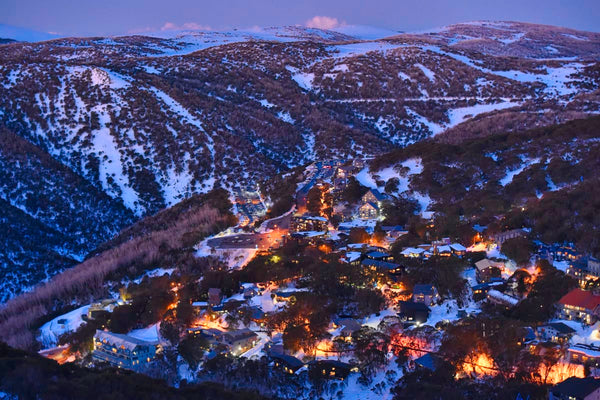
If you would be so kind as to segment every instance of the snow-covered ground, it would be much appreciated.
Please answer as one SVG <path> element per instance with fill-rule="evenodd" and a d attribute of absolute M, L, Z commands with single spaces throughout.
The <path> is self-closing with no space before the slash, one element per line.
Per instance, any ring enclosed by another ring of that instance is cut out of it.
<path fill-rule="evenodd" d="M 506 175 L 500 180 L 500 185 L 505 186 L 512 182 L 513 178 L 518 175 L 522 172 L 527 168 L 532 165 L 540 162 L 539 158 L 534 159 L 523 159 L 521 164 L 518 168 L 506 171 Z"/>
<path fill-rule="evenodd" d="M 159 329 L 161 324 L 159 323 L 148 326 L 147 328 L 133 330 L 128 333 L 129 336 L 142 340 L 151 342 L 155 342 L 160 340 Z"/>
<path fill-rule="evenodd" d="M 240 269 L 247 265 L 255 256 L 258 250 L 254 249 L 222 249 L 210 247 L 208 244 L 208 240 L 218 236 L 219 235 L 206 238 L 195 247 L 196 251 L 195 253 L 196 257 L 217 257 L 232 269 Z"/>
<path fill-rule="evenodd" d="M 458 310 L 461 309 L 469 313 L 478 313 L 480 310 L 478 305 L 474 302 L 470 302 L 465 305 L 465 307 L 461 308 L 458 307 L 456 300 L 445 300 L 442 304 L 438 305 L 434 305 L 430 306 L 431 312 L 426 324 L 429 325 L 434 326 L 438 323 L 443 321 L 446 322 L 451 322 L 456 321 L 460 319 L 458 315 Z"/>
<path fill-rule="evenodd" d="M 55 318 L 52 320 L 44 324 L 40 329 L 40 334 L 38 339 L 43 346 L 43 348 L 49 348 L 54 347 L 58 344 L 58 340 L 60 336 L 66 333 L 75 331 L 86 322 L 82 319 L 82 315 L 86 315 L 91 305 L 85 305 L 65 314 Z M 60 320 L 63 323 L 59 323 Z"/>

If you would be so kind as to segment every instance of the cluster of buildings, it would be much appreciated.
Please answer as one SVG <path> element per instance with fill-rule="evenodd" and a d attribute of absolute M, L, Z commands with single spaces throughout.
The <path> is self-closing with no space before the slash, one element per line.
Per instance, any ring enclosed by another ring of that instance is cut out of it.
<path fill-rule="evenodd" d="M 404 257 L 427 259 L 433 256 L 437 256 L 448 257 L 452 256 L 463 257 L 467 251 L 466 247 L 459 243 L 452 243 L 450 238 L 444 238 L 441 240 L 423 244 L 413 247 L 405 247 L 401 253 Z"/>
<path fill-rule="evenodd" d="M 255 186 L 248 185 L 243 187 L 237 187 L 232 190 L 235 198 L 235 205 L 238 211 L 238 215 L 240 216 L 240 225 L 244 226 L 252 223 L 265 215 L 267 210 L 264 203 L 261 198 L 259 188 Z"/>

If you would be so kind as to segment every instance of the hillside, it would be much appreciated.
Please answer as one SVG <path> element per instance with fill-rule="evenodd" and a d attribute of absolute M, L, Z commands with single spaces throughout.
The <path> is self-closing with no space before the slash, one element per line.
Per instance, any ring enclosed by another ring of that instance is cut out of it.
<path fill-rule="evenodd" d="M 573 242 L 580 251 L 600 256 L 600 228 L 598 190 L 600 164 L 597 155 L 599 150 L 600 116 L 516 133 L 506 133 L 465 141 L 460 144 L 451 144 L 434 141 L 426 141 L 373 159 L 370 168 L 372 175 L 397 175 L 401 179 L 404 197 L 423 199 L 428 210 L 436 211 L 436 223 L 440 236 L 453 234 L 464 224 L 487 225 L 491 232 L 531 226 L 534 237 L 549 243 Z M 419 160 L 419 171 L 407 171 L 405 167 L 408 160 Z"/>
<path fill-rule="evenodd" d="M 558 123 L 600 112 L 598 61 L 600 52 L 599 34 L 530 24 L 496 22 L 459 24 L 432 32 L 408 33 L 375 40 L 361 40 L 350 31 L 346 33 L 296 27 L 273 28 L 252 32 L 180 32 L 162 36 L 136 36 L 101 38 L 66 38 L 34 43 L 12 43 L 0 45 L 0 124 L 6 127 L 5 140 L 16 144 L 0 148 L 5 175 L 0 182 L 0 198 L 17 210 L 2 217 L 13 227 L 27 219 L 44 226 L 39 235 L 55 235 L 37 249 L 25 233 L 14 234 L 6 244 L 3 266 L 26 265 L 22 254 L 29 253 L 27 264 L 37 271 L 36 265 L 47 266 L 43 277 L 24 270 L 27 279 L 10 290 L 30 285 L 77 260 L 139 218 L 219 186 L 230 190 L 237 185 L 256 183 L 291 168 L 334 155 L 339 158 L 369 157 L 433 137 L 453 143 L 472 137 Z M 23 152 L 36 155 L 22 163 Z M 67 258 L 56 262 L 55 253 Z"/>
<path fill-rule="evenodd" d="M 184 201 L 173 208 L 165 210 L 141 220 L 105 245 L 95 254 L 72 268 L 67 269 L 61 273 L 59 269 L 48 271 L 47 281 L 20 295 L 6 302 L 0 310 L 0 340 L 12 346 L 22 348 L 35 348 L 34 333 L 40 322 L 57 311 L 70 308 L 73 304 L 107 296 L 118 291 L 122 281 L 139 277 L 151 270 L 163 271 L 176 266 L 182 270 L 201 272 L 207 265 L 193 256 L 195 244 L 203 238 L 216 233 L 235 223 L 235 218 L 230 212 L 231 205 L 227 198 L 227 193 L 222 190 L 215 190 L 205 195 L 196 195 Z M 17 284 L 22 277 L 15 273 L 16 279 L 11 285 Z M 4 281 L 5 288 L 9 288 L 11 283 Z M 58 273 L 51 277 L 49 272 Z M 31 253 L 30 257 L 34 257 L 36 253 Z"/>

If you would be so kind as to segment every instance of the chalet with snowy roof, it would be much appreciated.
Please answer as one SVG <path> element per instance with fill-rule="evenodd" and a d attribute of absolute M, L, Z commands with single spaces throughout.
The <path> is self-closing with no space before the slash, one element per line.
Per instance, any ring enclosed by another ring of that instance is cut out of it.
<path fill-rule="evenodd" d="M 493 261 L 489 259 L 483 259 L 475 263 L 476 273 L 476 278 L 479 283 L 483 283 L 488 282 L 491 278 L 495 277 L 499 277 L 501 272 L 504 268 L 504 262 L 499 262 Z"/>
<path fill-rule="evenodd" d="M 255 346 L 259 339 L 257 334 L 251 330 L 247 329 L 239 329 L 239 330 L 224 332 L 221 335 L 218 340 L 222 344 L 226 345 L 229 349 L 230 353 L 235 356 L 238 356 L 249 350 Z"/>
<path fill-rule="evenodd" d="M 330 379 L 338 379 L 343 380 L 347 378 L 350 373 L 359 370 L 350 364 L 336 360 L 324 359 L 326 360 L 314 360 L 309 363 L 309 373 L 313 376 L 319 376 L 323 378 Z"/>
<path fill-rule="evenodd" d="M 590 344 L 586 344 L 578 343 L 568 348 L 567 353 L 567 358 L 571 363 L 575 364 L 579 364 L 588 365 L 591 367 L 596 368 L 600 367 L 600 347 Z"/>
<path fill-rule="evenodd" d="M 453 254 L 459 257 L 461 257 L 465 255 L 467 250 L 466 247 L 458 243 L 453 243 L 449 245 Z"/>
<path fill-rule="evenodd" d="M 373 202 L 366 202 L 361 205 L 358 210 L 358 214 L 360 219 L 364 220 L 373 219 L 377 219 L 380 214 L 380 208 L 377 203 Z"/>
<path fill-rule="evenodd" d="M 380 192 L 376 189 L 369 189 L 369 191 L 363 195 L 361 200 L 362 204 L 359 208 L 359 217 L 362 219 L 374 219 L 380 216 L 384 201 L 389 200 L 389 196 L 385 194 Z"/>
<path fill-rule="evenodd" d="M 583 378 L 571 377 L 559 383 L 549 390 L 549 400 L 596 400 L 600 399 L 600 379 L 592 377 Z"/>
<path fill-rule="evenodd" d="M 538 327 L 536 332 L 537 336 L 540 341 L 545 341 L 557 343 L 562 344 L 568 342 L 572 338 L 576 331 L 564 323 L 560 322 L 556 322 L 554 323 L 549 323 L 545 325 Z"/>
<path fill-rule="evenodd" d="M 440 256 L 444 257 L 448 257 L 452 255 L 452 250 L 450 246 L 448 245 L 442 245 L 440 246 L 436 246 L 434 249 L 434 254 Z"/>
<path fill-rule="evenodd" d="M 362 203 L 372 202 L 380 205 L 383 201 L 389 200 L 389 198 L 390 197 L 376 189 L 370 189 L 363 195 L 362 199 Z"/>
<path fill-rule="evenodd" d="M 303 367 L 306 366 L 304 362 L 297 358 L 292 356 L 280 353 L 271 353 L 270 356 L 273 362 L 273 366 L 278 369 L 279 369 L 288 374 L 294 374 Z"/>
<path fill-rule="evenodd" d="M 416 284 L 413 289 L 413 294 L 412 298 L 413 302 L 425 304 L 426 306 L 430 306 L 440 300 L 440 296 L 437 289 L 434 285 L 430 284 Z"/>
<path fill-rule="evenodd" d="M 428 306 L 422 303 L 418 303 L 411 301 L 399 301 L 398 305 L 399 305 L 400 310 L 398 314 L 399 317 L 402 321 L 423 324 L 425 323 L 429 317 L 431 310 Z"/>
<path fill-rule="evenodd" d="M 137 371 L 155 359 L 160 347 L 158 341 L 149 341 L 143 340 L 127 335 L 98 330 L 94 336 L 92 358 L 96 361 L 106 362 L 116 367 Z"/>
<path fill-rule="evenodd" d="M 579 321 L 589 325 L 594 324 L 600 315 L 600 293 L 593 291 L 587 291 L 577 288 L 564 295 L 559 301 L 558 304 L 561 309 L 560 312 L 560 317 L 563 319 Z"/>
<path fill-rule="evenodd" d="M 417 258 L 422 257 L 426 250 L 425 250 L 421 248 L 408 247 L 402 250 L 401 254 L 402 256 L 412 258 Z"/>

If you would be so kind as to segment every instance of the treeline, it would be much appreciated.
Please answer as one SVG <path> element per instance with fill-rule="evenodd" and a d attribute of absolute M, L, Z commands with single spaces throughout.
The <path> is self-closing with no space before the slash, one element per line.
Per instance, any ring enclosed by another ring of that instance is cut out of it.
<path fill-rule="evenodd" d="M 35 347 L 35 339 L 31 331 L 44 315 L 53 310 L 75 302 L 86 303 L 107 293 L 107 281 L 118 281 L 127 275 L 135 276 L 147 269 L 172 266 L 177 261 L 186 258 L 193 251 L 191 247 L 193 240 L 199 240 L 202 236 L 216 233 L 232 222 L 231 215 L 222 213 L 217 209 L 210 206 L 211 194 L 205 195 L 206 203 L 201 203 L 178 215 L 176 220 L 155 231 L 146 232 L 88 259 L 75 267 L 67 270 L 31 291 L 9 301 L 0 312 L 0 338 L 12 346 L 20 348 L 28 348 Z M 219 199 L 218 191 L 214 196 Z"/>
<path fill-rule="evenodd" d="M 266 398 L 256 393 L 239 389 L 235 391 L 226 390 L 222 385 L 211 383 L 203 383 L 196 385 L 183 385 L 178 389 L 168 386 L 165 382 L 140 374 L 120 369 L 90 369 L 71 364 L 59 365 L 55 362 L 30 353 L 14 349 L 0 342 L 0 391 L 9 398 L 51 400 L 100 399 L 136 399 L 163 400 L 208 399 L 257 400 Z"/>

